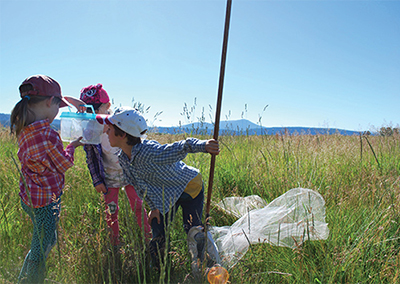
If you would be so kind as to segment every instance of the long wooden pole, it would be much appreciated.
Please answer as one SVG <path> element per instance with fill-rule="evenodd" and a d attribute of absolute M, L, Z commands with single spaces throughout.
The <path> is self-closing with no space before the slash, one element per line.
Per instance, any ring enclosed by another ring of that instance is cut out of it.
<path fill-rule="evenodd" d="M 214 132 L 213 138 L 218 141 L 219 128 L 222 98 L 224 80 L 226 60 L 227 49 L 229 30 L 232 0 L 227 0 L 226 14 L 225 23 L 223 43 L 221 60 L 220 71 L 219 83 L 217 103 L 215 119 Z M 212 155 L 211 159 L 209 179 L 208 188 L 206 208 L 206 218 L 209 219 L 210 206 L 212 190 L 214 174 L 215 164 L 215 160 L 216 156 Z"/>

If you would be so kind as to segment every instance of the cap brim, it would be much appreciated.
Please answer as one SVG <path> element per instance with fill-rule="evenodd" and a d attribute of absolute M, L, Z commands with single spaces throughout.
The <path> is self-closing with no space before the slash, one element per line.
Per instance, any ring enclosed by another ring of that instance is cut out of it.
<path fill-rule="evenodd" d="M 58 107 L 62 108 L 60 107 L 65 107 L 67 106 L 73 108 L 71 107 L 75 107 L 73 105 L 68 102 L 65 98 L 61 98 L 60 106 Z"/>

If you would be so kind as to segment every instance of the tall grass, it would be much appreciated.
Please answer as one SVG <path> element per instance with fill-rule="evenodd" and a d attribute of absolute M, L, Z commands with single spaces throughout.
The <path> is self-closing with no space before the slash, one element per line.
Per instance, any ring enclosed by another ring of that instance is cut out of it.
<path fill-rule="evenodd" d="M 254 245 L 237 265 L 229 270 L 231 283 L 395 283 L 400 281 L 400 139 L 398 135 L 388 137 L 376 136 L 365 137 L 332 135 L 283 135 L 272 136 L 220 136 L 221 154 L 217 157 L 212 201 L 216 203 L 226 196 L 244 196 L 256 194 L 269 202 L 293 187 L 306 187 L 320 192 L 326 201 L 326 220 L 329 224 L 330 234 L 328 240 L 307 242 L 294 249 L 277 247 L 266 244 Z M 182 228 L 180 210 L 171 228 L 170 247 L 165 266 L 160 274 L 149 267 L 146 250 L 141 231 L 132 214 L 126 197 L 121 192 L 120 227 L 125 245 L 117 252 L 109 243 L 108 232 L 104 216 L 104 206 L 102 198 L 94 189 L 87 169 L 83 150 L 78 147 L 75 157 L 75 166 L 67 172 L 65 189 L 62 199 L 62 209 L 59 227 L 58 245 L 51 252 L 47 262 L 49 283 L 192 283 L 185 233 Z M 18 192 L 19 174 L 12 161 L 12 156 L 16 157 L 17 147 L 15 139 L 9 136 L 7 130 L 1 129 L 0 137 L 0 283 L 15 283 L 25 255 L 29 249 L 32 228 L 30 219 L 20 207 Z M 205 154 L 187 155 L 186 164 L 199 168 L 207 185 L 210 157 Z M 212 207 L 211 213 L 211 223 L 216 226 L 231 225 L 236 219 Z M 150 134 L 149 138 L 165 143 L 183 139 L 185 135 L 162 135 Z"/>

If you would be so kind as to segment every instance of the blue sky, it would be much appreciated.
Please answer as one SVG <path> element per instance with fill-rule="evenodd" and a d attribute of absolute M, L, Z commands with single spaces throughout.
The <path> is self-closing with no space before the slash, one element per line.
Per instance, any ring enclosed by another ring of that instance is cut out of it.
<path fill-rule="evenodd" d="M 196 122 L 203 112 L 207 122 L 214 121 L 222 47 L 226 2 L 221 0 L 205 1 L 84 1 L 38 1 L 0 0 L 0 113 L 9 113 L 19 99 L 18 87 L 25 78 L 34 74 L 47 74 L 61 83 L 63 95 L 78 96 L 83 87 L 101 82 L 116 106 L 123 105 L 132 106 L 132 99 L 150 108 L 146 116 L 154 126 L 167 126 Z M 278 126 L 328 127 L 355 130 L 368 130 L 386 126 L 399 126 L 400 120 L 400 1 L 269 1 L 233 0 L 221 116 L 221 120 L 244 118 L 267 127 Z M 182 115 L 184 103 L 191 107 L 197 104 L 189 120 Z M 154 114 L 163 111 L 161 115 L 154 119 Z"/>

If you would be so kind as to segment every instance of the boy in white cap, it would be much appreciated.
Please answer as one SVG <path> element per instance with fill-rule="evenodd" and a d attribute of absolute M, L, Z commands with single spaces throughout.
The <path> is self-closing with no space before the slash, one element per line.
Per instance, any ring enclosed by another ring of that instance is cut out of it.
<path fill-rule="evenodd" d="M 188 236 L 188 245 L 192 260 L 192 268 L 198 269 L 197 258 L 203 261 L 205 243 L 207 242 L 207 252 L 212 263 L 219 263 L 219 255 L 210 234 L 208 234 L 208 241 L 206 241 L 201 219 L 202 215 L 204 196 L 204 188 L 201 175 L 197 169 L 187 165 L 182 161 L 188 153 L 205 152 L 218 155 L 220 151 L 218 141 L 213 139 L 207 140 L 199 140 L 195 138 L 190 138 L 170 144 L 161 145 L 156 141 L 146 140 L 147 123 L 144 117 L 133 108 L 121 107 L 115 111 L 113 115 L 106 116 L 97 115 L 98 122 L 109 125 L 107 132 L 109 139 L 110 145 L 121 149 L 118 155 L 121 167 L 128 182 L 134 185 L 139 197 L 145 200 L 151 209 L 148 220 L 151 226 L 153 237 L 150 243 L 150 252 L 154 266 L 159 267 L 159 261 L 162 257 L 165 246 L 165 226 L 171 222 L 178 207 L 182 207 L 184 229 Z"/>

